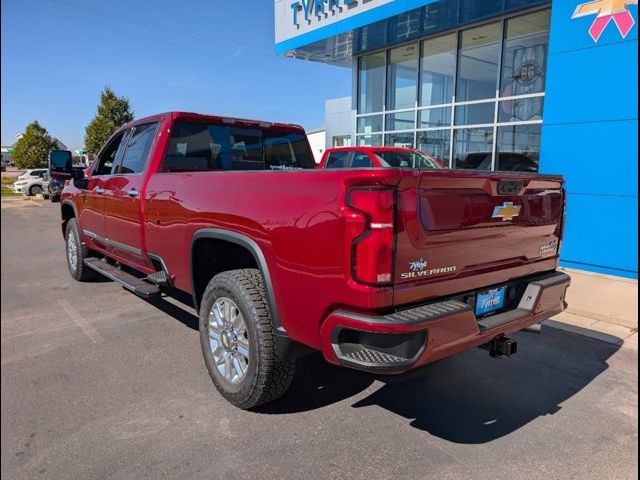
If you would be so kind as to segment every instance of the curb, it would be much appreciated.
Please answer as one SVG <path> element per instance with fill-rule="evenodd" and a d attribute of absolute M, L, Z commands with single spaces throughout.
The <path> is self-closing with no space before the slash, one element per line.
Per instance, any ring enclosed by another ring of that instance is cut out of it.
<path fill-rule="evenodd" d="M 577 317 L 584 320 L 565 319 L 550 319 L 542 322 L 543 325 L 549 327 L 601 341 L 614 345 L 628 347 L 637 350 L 638 346 L 638 334 L 636 329 L 631 329 L 617 325 L 599 321 L 587 326 L 584 324 L 593 320 L 583 317 Z"/>

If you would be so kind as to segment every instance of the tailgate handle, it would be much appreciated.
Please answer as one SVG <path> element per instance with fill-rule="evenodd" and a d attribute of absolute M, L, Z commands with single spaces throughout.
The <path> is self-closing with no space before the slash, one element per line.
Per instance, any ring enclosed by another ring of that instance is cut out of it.
<path fill-rule="evenodd" d="M 521 180 L 513 180 L 499 179 L 498 184 L 497 191 L 498 195 L 517 195 L 519 191 L 523 188 L 524 182 Z"/>

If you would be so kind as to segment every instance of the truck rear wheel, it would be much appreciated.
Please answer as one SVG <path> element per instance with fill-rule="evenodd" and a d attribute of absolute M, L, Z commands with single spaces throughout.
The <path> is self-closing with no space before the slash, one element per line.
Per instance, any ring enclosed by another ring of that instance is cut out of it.
<path fill-rule="evenodd" d="M 294 376 L 295 362 L 280 356 L 276 348 L 271 316 L 261 275 L 258 269 L 241 269 L 219 273 L 209 283 L 202 298 L 199 327 L 201 344 L 206 366 L 214 384 L 223 397 L 238 408 L 247 409 L 275 400 L 286 392 Z"/>
<path fill-rule="evenodd" d="M 66 255 L 69 272 L 73 278 L 79 281 L 88 281 L 92 280 L 98 276 L 96 272 L 88 267 L 84 263 L 84 259 L 89 257 L 89 249 L 82 243 L 76 219 L 71 217 L 66 226 L 66 232 L 65 236 L 66 244 Z"/>

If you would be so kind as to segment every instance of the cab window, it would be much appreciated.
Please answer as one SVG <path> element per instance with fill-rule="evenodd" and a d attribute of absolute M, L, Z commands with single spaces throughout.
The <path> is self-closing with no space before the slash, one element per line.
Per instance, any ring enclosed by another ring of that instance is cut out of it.
<path fill-rule="evenodd" d="M 356 153 L 353 157 L 351 163 L 351 168 L 369 168 L 373 166 L 371 161 L 368 155 L 364 153 Z"/>
<path fill-rule="evenodd" d="M 329 154 L 329 158 L 327 159 L 326 168 L 345 168 L 346 166 L 347 160 L 350 152 L 333 152 Z"/>
<path fill-rule="evenodd" d="M 140 173 L 144 170 L 149 154 L 150 149 L 157 129 L 157 122 L 146 124 L 134 126 L 128 138 L 127 145 L 121 160 L 114 171 L 115 174 L 133 174 Z"/>
<path fill-rule="evenodd" d="M 119 158 L 125 146 L 125 141 L 127 131 L 123 131 L 114 137 L 101 152 L 96 160 L 93 175 L 97 176 L 100 175 L 111 175 L 116 159 Z"/>

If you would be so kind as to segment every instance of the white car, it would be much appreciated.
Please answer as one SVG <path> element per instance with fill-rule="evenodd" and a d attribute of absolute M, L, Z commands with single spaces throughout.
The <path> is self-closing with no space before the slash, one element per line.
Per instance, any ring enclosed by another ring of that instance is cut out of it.
<path fill-rule="evenodd" d="M 45 175 L 47 171 L 47 169 L 29 169 L 31 170 L 27 170 L 22 173 L 17 177 L 17 181 L 33 179 L 42 179 Z"/>
<path fill-rule="evenodd" d="M 13 184 L 13 191 L 16 193 L 22 193 L 28 196 L 33 196 L 48 191 L 48 181 L 44 178 L 47 172 L 46 168 L 45 170 L 29 170 L 20 176 L 18 178 Z"/>

